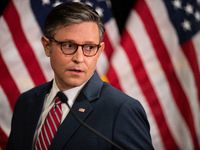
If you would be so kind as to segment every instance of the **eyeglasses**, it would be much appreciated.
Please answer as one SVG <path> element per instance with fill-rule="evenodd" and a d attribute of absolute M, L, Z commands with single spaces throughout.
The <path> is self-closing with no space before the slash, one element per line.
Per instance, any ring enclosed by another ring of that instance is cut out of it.
<path fill-rule="evenodd" d="M 69 41 L 64 42 L 60 42 L 56 40 L 53 38 L 47 37 L 50 41 L 58 43 L 60 46 L 61 51 L 65 54 L 67 55 L 71 55 L 75 54 L 78 49 L 79 46 L 82 46 L 82 50 L 84 55 L 88 57 L 91 57 L 96 55 L 100 47 L 101 47 L 99 43 L 99 45 L 93 44 L 82 44 L 84 45 L 77 44 L 73 42 Z"/>

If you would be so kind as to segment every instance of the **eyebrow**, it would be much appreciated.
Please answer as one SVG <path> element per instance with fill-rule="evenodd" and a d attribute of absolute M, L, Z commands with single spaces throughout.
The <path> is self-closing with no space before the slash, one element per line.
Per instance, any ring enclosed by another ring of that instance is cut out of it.
<path fill-rule="evenodd" d="M 75 40 L 66 39 L 62 41 L 58 41 L 61 42 L 69 42 L 78 44 L 81 44 L 74 41 Z M 98 45 L 100 43 L 96 44 L 96 42 L 90 41 L 84 41 L 83 44 L 93 44 Z"/>

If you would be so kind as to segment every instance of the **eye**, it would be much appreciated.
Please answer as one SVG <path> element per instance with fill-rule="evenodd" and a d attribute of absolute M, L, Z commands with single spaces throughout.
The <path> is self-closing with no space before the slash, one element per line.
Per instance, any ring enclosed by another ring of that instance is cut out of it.
<path fill-rule="evenodd" d="M 75 49 L 76 47 L 77 46 L 73 43 L 69 42 L 64 42 L 62 45 L 63 49 L 70 49 L 68 50 L 72 49 Z"/>
<path fill-rule="evenodd" d="M 95 49 L 96 47 L 96 45 L 86 45 L 84 46 L 85 50 L 89 51 Z"/>

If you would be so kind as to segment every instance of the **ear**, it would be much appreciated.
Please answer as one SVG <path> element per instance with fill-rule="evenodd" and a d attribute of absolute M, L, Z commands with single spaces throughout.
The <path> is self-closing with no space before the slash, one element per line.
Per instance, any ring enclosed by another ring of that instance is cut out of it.
<path fill-rule="evenodd" d="M 44 36 L 41 37 L 41 42 L 44 48 L 45 53 L 47 57 L 50 57 L 51 52 L 50 47 L 50 42 L 48 38 Z"/>
<path fill-rule="evenodd" d="M 100 44 L 101 48 L 100 46 L 99 50 L 98 54 L 99 53 L 98 55 L 100 56 L 100 55 L 104 49 L 105 48 L 105 44 L 106 43 L 102 42 Z"/>

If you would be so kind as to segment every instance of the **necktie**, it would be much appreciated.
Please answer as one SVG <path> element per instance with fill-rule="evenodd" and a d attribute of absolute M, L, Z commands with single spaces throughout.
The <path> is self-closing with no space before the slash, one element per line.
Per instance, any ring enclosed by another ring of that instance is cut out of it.
<path fill-rule="evenodd" d="M 46 118 L 42 127 L 39 135 L 35 146 L 35 150 L 47 150 L 49 147 L 52 141 L 57 130 L 60 123 L 61 117 L 62 116 L 61 101 L 58 97 L 55 101 L 55 103 L 49 112 Z"/>

